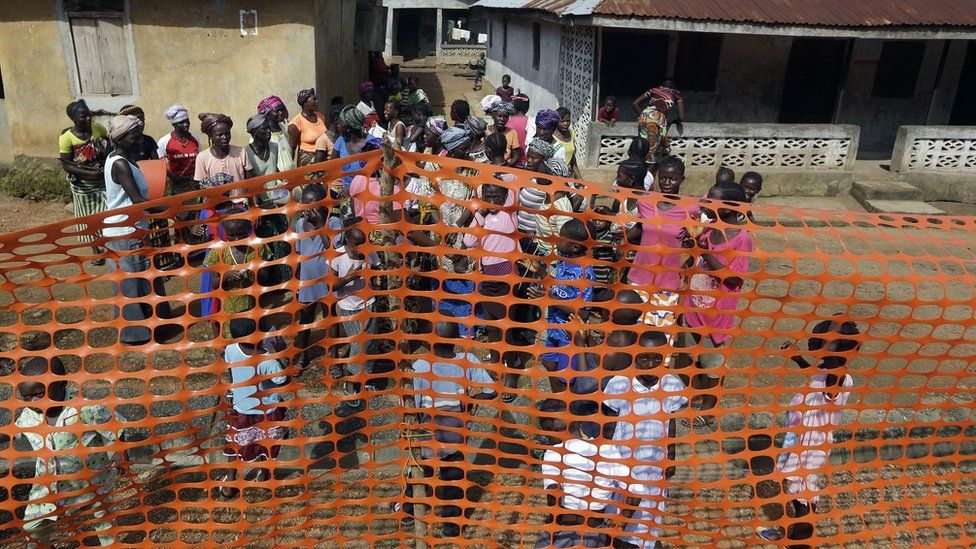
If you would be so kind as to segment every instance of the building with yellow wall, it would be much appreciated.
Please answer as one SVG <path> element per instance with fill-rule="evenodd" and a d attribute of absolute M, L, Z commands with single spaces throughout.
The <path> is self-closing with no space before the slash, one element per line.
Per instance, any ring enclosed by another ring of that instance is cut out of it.
<path fill-rule="evenodd" d="M 333 95 L 354 102 L 358 83 L 367 76 L 367 50 L 383 50 L 383 12 L 363 0 L 174 0 L 159 2 L 134 0 L 42 0 L 0 2 L 0 76 L 3 88 L 0 100 L 0 162 L 9 162 L 14 156 L 57 157 L 57 137 L 70 123 L 63 110 L 69 102 L 82 97 L 93 109 L 113 113 L 126 103 L 142 106 L 147 114 L 146 134 L 157 137 L 171 130 L 161 113 L 175 101 L 184 104 L 194 116 L 203 111 L 222 111 L 236 120 L 234 140 L 245 141 L 244 121 L 254 113 L 258 101 L 271 94 L 282 97 L 293 114 L 299 111 L 295 98 L 298 90 L 315 86 L 325 107 Z M 368 43 L 368 36 L 378 36 L 377 45 Z"/>

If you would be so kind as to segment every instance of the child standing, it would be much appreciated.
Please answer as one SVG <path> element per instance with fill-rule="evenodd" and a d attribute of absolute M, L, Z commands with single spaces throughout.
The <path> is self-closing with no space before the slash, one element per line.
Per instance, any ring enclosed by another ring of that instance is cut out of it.
<path fill-rule="evenodd" d="M 297 276 L 300 281 L 314 281 L 310 284 L 298 288 L 298 301 L 305 306 L 298 313 L 299 324 L 306 325 L 328 316 L 328 312 L 322 300 L 329 292 L 327 283 L 323 280 L 330 272 L 329 263 L 324 254 L 329 247 L 329 237 L 321 232 L 325 229 L 327 215 L 324 206 L 320 205 L 303 210 L 295 224 L 295 232 L 302 235 L 295 244 L 295 252 L 304 259 L 298 262 Z M 326 194 L 325 188 L 318 184 L 310 184 L 302 191 L 302 204 L 314 204 L 323 201 Z M 296 359 L 296 363 L 301 369 L 307 362 L 307 348 L 312 329 L 307 329 L 299 332 L 296 337 L 295 346 L 302 350 Z"/>
<path fill-rule="evenodd" d="M 507 74 L 502 76 L 501 86 L 497 87 L 494 93 L 499 96 L 502 102 L 511 103 L 515 94 L 515 90 L 511 85 L 511 76 Z"/>

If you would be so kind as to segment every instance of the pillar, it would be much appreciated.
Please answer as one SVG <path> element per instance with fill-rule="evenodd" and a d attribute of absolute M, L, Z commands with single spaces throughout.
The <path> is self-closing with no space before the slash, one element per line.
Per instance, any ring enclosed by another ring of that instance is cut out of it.
<path fill-rule="evenodd" d="M 384 55 L 388 60 L 393 54 L 394 26 L 394 7 L 388 7 L 387 10 L 385 26 L 385 44 Z"/>
<path fill-rule="evenodd" d="M 437 7 L 436 12 L 435 48 L 435 54 L 438 65 L 440 62 L 442 53 L 443 27 L 443 10 Z"/>

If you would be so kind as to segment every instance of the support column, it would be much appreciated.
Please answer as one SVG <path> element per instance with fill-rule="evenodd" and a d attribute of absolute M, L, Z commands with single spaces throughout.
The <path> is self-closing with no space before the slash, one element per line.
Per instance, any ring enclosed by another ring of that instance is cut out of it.
<path fill-rule="evenodd" d="M 437 7 L 436 12 L 435 48 L 436 63 L 440 65 L 442 49 L 443 25 L 443 10 Z"/>
<path fill-rule="evenodd" d="M 393 55 L 394 25 L 394 7 L 387 7 L 385 37 L 385 42 L 384 57 L 388 59 Z"/>

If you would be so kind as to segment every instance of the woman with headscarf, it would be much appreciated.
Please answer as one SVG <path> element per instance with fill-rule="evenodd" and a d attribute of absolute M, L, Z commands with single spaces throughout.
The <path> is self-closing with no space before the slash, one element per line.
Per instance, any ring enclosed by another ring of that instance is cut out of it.
<path fill-rule="evenodd" d="M 117 147 L 104 161 L 104 182 L 106 190 L 106 211 L 115 210 L 148 201 L 148 185 L 145 177 L 137 165 L 143 144 L 142 122 L 133 115 L 120 115 L 113 118 L 110 124 L 110 137 Z M 119 339 L 123 345 L 141 345 L 150 342 L 152 331 L 142 322 L 152 316 L 153 308 L 145 303 L 131 303 L 122 307 L 122 317 L 128 326 L 122 328 Z M 106 246 L 113 250 L 126 252 L 140 249 L 143 245 L 142 238 L 124 238 L 140 229 L 148 229 L 148 220 L 140 219 L 132 225 L 107 227 L 102 231 L 103 235 L 114 239 L 107 242 Z M 151 292 L 149 279 L 137 276 L 124 276 L 120 282 L 121 294 L 130 300 L 148 296 Z M 143 272 L 149 269 L 150 263 L 147 256 L 139 254 L 128 254 L 117 259 L 122 271 L 130 274 Z M 107 223 L 120 223 L 126 220 L 125 214 L 105 218 Z"/>
<path fill-rule="evenodd" d="M 488 163 L 489 161 L 484 142 L 487 132 L 487 123 L 484 119 L 474 116 L 468 116 L 464 124 L 471 132 L 472 137 L 471 142 L 468 148 L 468 156 L 473 161 L 481 163 Z"/>
<path fill-rule="evenodd" d="M 75 217 L 82 217 L 104 211 L 105 205 L 104 162 L 109 150 L 108 132 L 102 125 L 92 122 L 92 114 L 83 99 L 69 103 L 65 112 L 74 125 L 64 130 L 59 137 L 60 163 L 67 175 L 72 198 L 73 210 Z M 78 235 L 79 242 L 93 242 L 95 235 Z M 96 259 L 91 262 L 95 265 L 104 265 L 104 259 Z M 95 254 L 102 251 L 97 247 L 92 247 Z"/>
<path fill-rule="evenodd" d="M 266 114 L 271 132 L 271 141 L 277 145 L 278 151 L 278 172 L 283 172 L 295 168 L 295 162 L 288 139 L 287 130 L 288 110 L 284 103 L 279 97 L 272 95 L 261 101 L 257 108 L 257 114 Z"/>
<path fill-rule="evenodd" d="M 466 126 L 462 125 L 448 128 L 441 134 L 440 139 L 443 149 L 442 155 L 452 158 L 461 159 L 467 159 L 473 136 L 472 131 Z"/>
<path fill-rule="evenodd" d="M 271 133 L 269 116 L 265 114 L 256 114 L 247 120 L 247 132 L 252 136 L 252 140 L 245 150 L 250 166 L 246 174 L 248 178 L 271 174 L 278 172 L 278 161 L 277 157 L 279 153 L 278 145 L 271 140 Z"/>
<path fill-rule="evenodd" d="M 231 181 L 239 181 L 245 179 L 247 173 L 252 167 L 244 148 L 230 144 L 233 122 L 227 115 L 214 113 L 202 113 L 197 116 L 201 121 L 201 131 L 209 137 L 210 147 L 200 152 L 196 159 L 194 178 L 198 183 L 221 174 L 227 174 Z"/>
<path fill-rule="evenodd" d="M 526 150 L 526 160 L 524 166 L 526 170 L 538 172 L 542 172 L 544 162 L 553 158 L 555 150 L 553 145 L 540 139 L 534 139 L 528 146 Z"/>
<path fill-rule="evenodd" d="M 380 142 L 377 138 L 367 136 L 364 126 L 365 118 L 363 114 L 351 105 L 343 108 L 338 118 L 339 135 L 331 155 L 332 159 L 343 158 L 359 154 L 363 151 L 367 144 L 371 142 L 378 147 Z M 343 181 L 343 186 L 347 191 L 352 181 L 352 176 L 344 176 Z M 359 163 L 348 165 L 342 169 L 358 169 L 365 164 Z"/>
<path fill-rule="evenodd" d="M 549 109 L 545 109 L 538 112 L 535 119 L 535 132 L 534 139 L 543 141 L 553 146 L 553 152 L 552 157 L 557 158 L 565 162 L 567 161 L 565 149 L 561 143 L 555 139 L 554 133 L 558 127 L 561 117 L 557 112 Z"/>
<path fill-rule="evenodd" d="M 157 143 L 158 155 L 167 160 L 168 195 L 176 195 L 195 190 L 194 174 L 196 158 L 200 150 L 200 144 L 198 138 L 189 131 L 190 125 L 188 110 L 179 103 L 175 103 L 162 114 L 166 121 L 172 125 L 173 131 L 161 137 Z"/>
<path fill-rule="evenodd" d="M 159 159 L 158 148 L 156 140 L 144 134 L 142 143 L 139 149 L 139 156 L 138 160 L 152 160 Z M 133 116 L 140 120 L 145 125 L 145 113 L 143 109 L 135 105 L 126 105 L 120 109 L 119 114 Z"/>
<path fill-rule="evenodd" d="M 516 166 L 521 162 L 523 155 L 523 149 L 517 133 L 514 129 L 508 127 L 509 118 L 515 113 L 514 106 L 510 103 L 502 102 L 499 98 L 496 102 L 491 99 L 498 96 L 487 96 L 481 104 L 486 105 L 485 112 L 491 116 L 493 120 L 493 124 L 488 127 L 487 134 L 501 133 L 505 136 L 508 149 L 506 153 L 506 166 Z"/>
<path fill-rule="evenodd" d="M 419 78 L 415 75 L 411 75 L 407 80 L 407 86 L 408 92 L 407 96 L 403 99 L 401 112 L 405 115 L 405 123 L 410 124 L 416 123 L 413 117 L 414 114 L 412 108 L 416 105 L 423 103 L 429 106 L 429 100 L 427 94 L 419 86 Z M 407 112 L 409 115 L 409 119 L 406 119 Z"/>
<path fill-rule="evenodd" d="M 560 107 L 556 111 L 560 118 L 555 131 L 553 133 L 554 140 L 565 150 L 565 161 L 571 171 L 572 177 L 580 180 L 581 176 L 577 164 L 575 154 L 576 150 L 575 145 L 575 133 L 572 128 L 572 114 L 570 110 L 564 107 Z"/>
<path fill-rule="evenodd" d="M 423 142 L 425 146 L 422 152 L 426 154 L 441 156 L 445 154 L 441 137 L 448 128 L 446 122 L 440 118 L 429 118 L 426 123 L 423 132 Z"/>
<path fill-rule="evenodd" d="M 288 127 L 288 137 L 290 149 L 294 152 L 297 167 L 310 165 L 314 160 L 316 143 L 319 137 L 327 131 L 324 115 L 318 111 L 318 101 L 313 87 L 299 92 L 297 96 L 297 101 L 301 108 L 301 112 L 292 119 Z"/>

